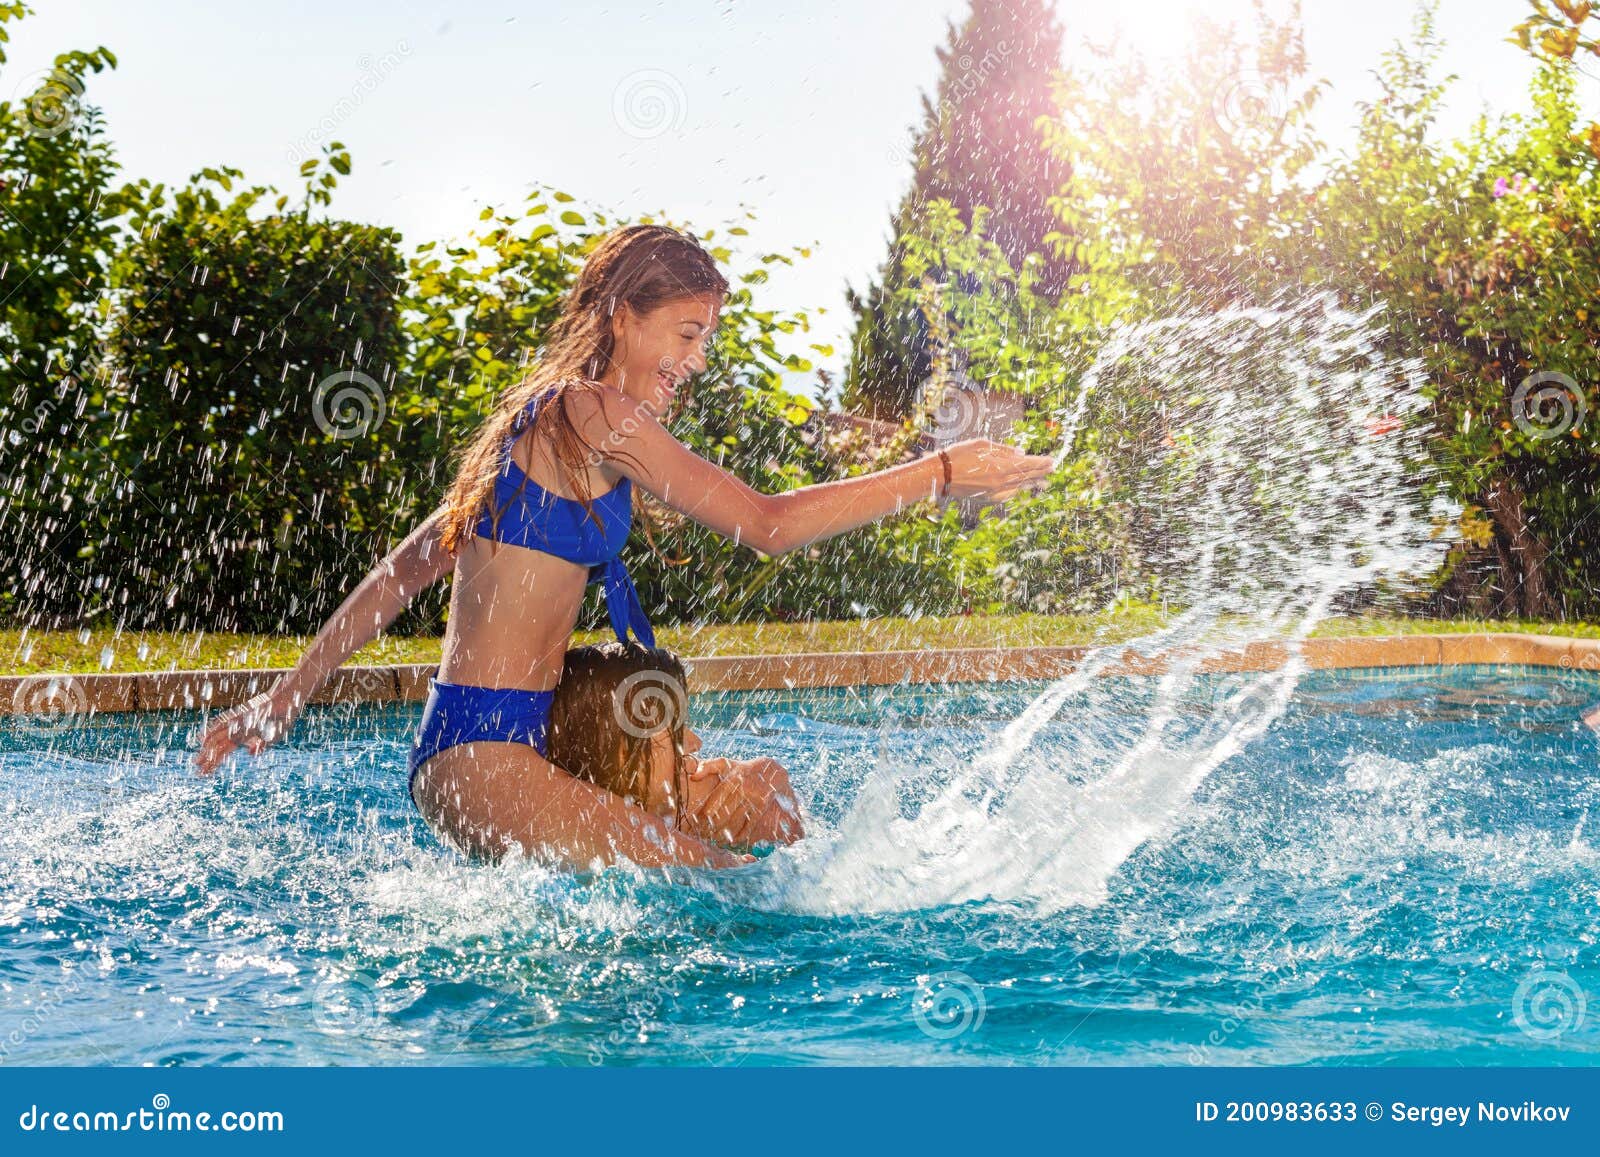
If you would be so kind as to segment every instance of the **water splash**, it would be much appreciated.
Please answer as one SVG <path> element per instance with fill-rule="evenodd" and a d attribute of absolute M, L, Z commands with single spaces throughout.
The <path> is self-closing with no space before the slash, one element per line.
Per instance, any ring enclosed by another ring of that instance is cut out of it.
<path fill-rule="evenodd" d="M 1105 490 L 1137 572 L 1154 575 L 1167 605 L 1182 609 L 1164 628 L 1130 643 L 1099 648 L 1075 671 L 1046 689 L 970 763 L 879 760 L 836 829 L 776 857 L 763 901 L 792 910 L 829 913 L 899 910 L 987 899 L 1023 902 L 1041 913 L 1103 902 L 1115 871 L 1142 843 L 1162 838 L 1181 823 L 1196 790 L 1213 770 L 1263 733 L 1281 715 L 1305 667 L 1297 646 L 1340 600 L 1401 589 L 1440 562 L 1454 512 L 1433 491 L 1425 443 L 1425 379 L 1420 362 L 1391 352 L 1380 307 L 1351 313 L 1325 294 L 1259 308 L 1177 316 L 1115 330 L 1062 418 L 1067 434 L 1058 465 L 1092 427 Z M 1281 647 L 1286 660 L 1274 669 L 1203 676 L 1218 659 L 1264 645 Z M 1050 725 L 1069 702 L 1087 725 L 1051 731 Z M 1108 676 L 1140 669 L 1158 672 L 1141 683 Z"/>

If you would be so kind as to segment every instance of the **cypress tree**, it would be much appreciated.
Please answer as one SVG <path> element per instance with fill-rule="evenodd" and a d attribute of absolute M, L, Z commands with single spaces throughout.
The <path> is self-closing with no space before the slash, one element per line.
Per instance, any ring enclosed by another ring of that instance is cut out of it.
<path fill-rule="evenodd" d="M 890 253 L 864 295 L 847 288 L 847 300 L 856 320 L 842 398 L 845 409 L 895 421 L 909 413 L 917 388 L 929 373 L 928 327 L 919 309 L 896 299 L 896 291 L 910 287 L 902 265 L 903 239 L 919 207 L 936 198 L 949 199 L 970 229 L 974 206 L 989 206 L 986 233 L 1018 268 L 1026 254 L 1039 253 L 1045 261 L 1036 290 L 1053 298 L 1064 288 L 1071 268 L 1043 239 L 1058 224 L 1047 204 L 1071 172 L 1045 149 L 1033 124 L 1039 116 L 1056 114 L 1051 92 L 1052 73 L 1062 65 L 1062 33 L 1049 0 L 975 0 L 961 29 L 949 23 L 945 45 L 935 50 L 942 66 L 936 101 L 922 94 L 923 121 L 913 145 L 913 181 L 892 218 Z"/>

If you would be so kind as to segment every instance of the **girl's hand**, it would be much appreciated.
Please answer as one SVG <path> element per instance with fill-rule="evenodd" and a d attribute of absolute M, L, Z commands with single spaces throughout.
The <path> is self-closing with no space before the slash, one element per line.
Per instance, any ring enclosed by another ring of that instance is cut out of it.
<path fill-rule="evenodd" d="M 261 693 L 224 712 L 211 722 L 203 734 L 194 759 L 198 775 L 211 775 L 231 752 L 242 746 L 255 755 L 287 735 L 301 710 L 291 697 L 281 696 L 274 690 Z"/>
<path fill-rule="evenodd" d="M 718 779 L 731 773 L 734 768 L 733 761 L 725 757 L 699 759 L 692 755 L 684 757 L 689 766 L 688 778 L 692 783 L 708 779 Z"/>
<path fill-rule="evenodd" d="M 689 772 L 690 789 L 684 815 L 684 829 L 706 840 L 728 846 L 745 847 L 760 843 L 791 844 L 803 836 L 798 807 L 786 770 L 776 759 L 733 760 L 717 758 L 699 761 Z"/>
<path fill-rule="evenodd" d="M 1049 455 L 1027 455 L 1012 445 L 979 438 L 954 443 L 944 448 L 951 462 L 951 480 L 948 496 L 952 498 L 983 496 L 997 502 L 1013 495 L 1017 490 L 1040 481 L 1054 469 L 1054 459 Z"/>
<path fill-rule="evenodd" d="M 755 862 L 757 857 L 752 854 L 727 850 L 712 844 L 707 851 L 705 861 L 701 866 L 714 869 L 725 869 L 743 866 Z"/>

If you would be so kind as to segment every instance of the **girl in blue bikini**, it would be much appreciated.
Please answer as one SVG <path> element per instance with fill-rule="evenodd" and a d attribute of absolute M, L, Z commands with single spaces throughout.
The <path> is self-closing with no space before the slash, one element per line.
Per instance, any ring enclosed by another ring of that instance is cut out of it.
<path fill-rule="evenodd" d="M 865 525 L 924 498 L 982 496 L 998 501 L 1046 476 L 1053 460 L 981 438 L 873 473 L 766 496 L 678 442 L 661 422 L 687 378 L 701 371 L 728 286 L 709 254 L 692 238 L 664 226 L 640 225 L 613 231 L 589 256 L 530 374 L 504 395 L 464 451 L 444 502 L 363 580 L 324 626 L 299 663 L 270 690 L 219 717 L 205 731 L 195 760 L 207 775 L 237 746 L 256 754 L 278 739 L 333 670 L 392 621 L 423 588 L 452 573 L 451 609 L 440 663 L 409 760 L 411 798 L 437 835 L 473 857 L 496 860 L 512 849 L 579 868 L 626 859 L 642 866 L 732 866 L 749 858 L 694 835 L 617 792 L 570 774 L 546 758 L 550 707 L 587 584 L 601 583 L 618 642 L 654 647 L 654 635 L 620 555 L 629 533 L 635 483 L 670 507 L 738 543 L 775 556 Z"/>

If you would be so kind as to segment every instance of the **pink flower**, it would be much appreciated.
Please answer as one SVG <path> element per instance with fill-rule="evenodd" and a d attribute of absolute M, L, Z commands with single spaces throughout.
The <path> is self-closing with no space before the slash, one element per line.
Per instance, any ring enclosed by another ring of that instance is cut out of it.
<path fill-rule="evenodd" d="M 1509 187 L 1507 179 L 1502 176 L 1495 183 L 1493 190 L 1493 197 L 1500 198 L 1506 195 Z"/>

